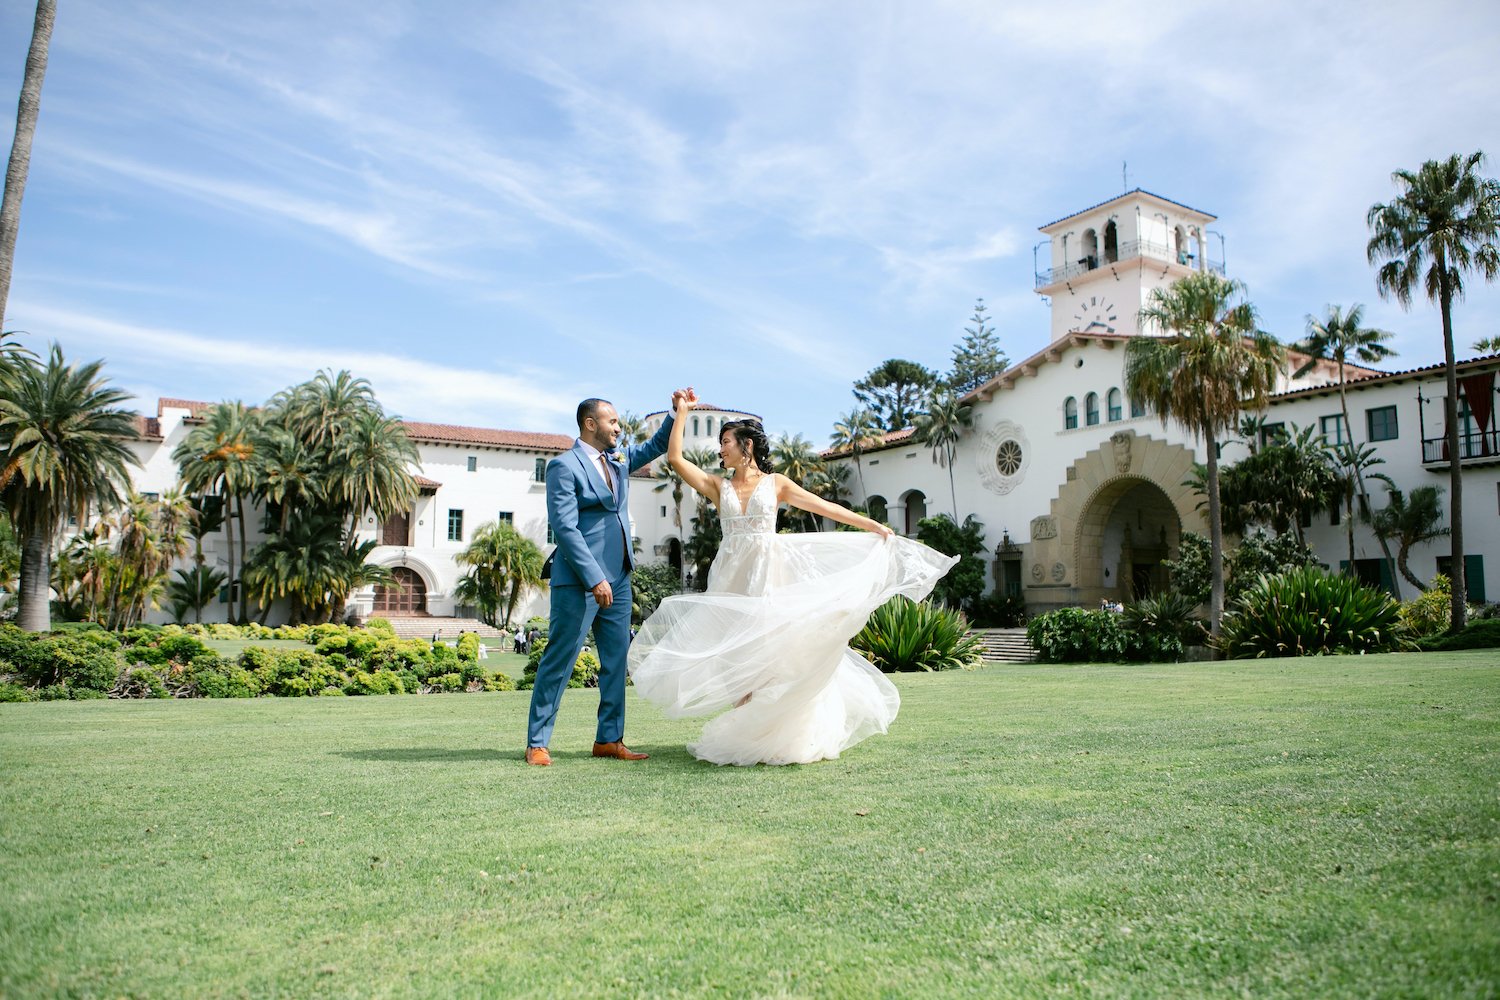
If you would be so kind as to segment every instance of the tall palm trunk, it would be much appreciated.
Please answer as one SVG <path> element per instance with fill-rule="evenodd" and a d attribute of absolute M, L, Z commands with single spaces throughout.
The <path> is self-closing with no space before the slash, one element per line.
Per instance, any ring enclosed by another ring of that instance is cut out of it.
<path fill-rule="evenodd" d="M 19 592 L 18 625 L 25 632 L 42 632 L 50 630 L 50 532 L 38 529 L 27 532 L 23 535 Z"/>
<path fill-rule="evenodd" d="M 946 455 L 948 467 L 948 472 L 950 480 L 950 495 L 952 500 L 953 510 L 953 518 L 955 525 L 959 522 L 956 498 L 956 488 L 954 478 L 953 465 L 956 458 L 956 448 L 949 447 Z"/>
<path fill-rule="evenodd" d="M 233 622 L 235 617 L 234 610 L 235 589 L 237 585 L 235 551 L 234 516 L 229 504 L 229 497 L 225 496 L 224 527 L 226 538 L 228 573 L 228 585 L 226 620 Z"/>
<path fill-rule="evenodd" d="M 235 497 L 236 505 L 240 522 L 240 564 L 243 568 L 247 563 L 247 542 L 248 528 L 245 513 L 244 497 L 242 493 Z M 238 622 L 249 622 L 248 603 L 248 588 L 240 586 L 240 593 Z"/>
<path fill-rule="evenodd" d="M 1207 483 L 1210 542 L 1210 572 L 1211 580 L 1210 625 L 1211 636 L 1219 636 L 1225 600 L 1225 592 L 1222 519 L 1219 486 L 1219 474 L 1217 444 L 1214 433 L 1210 429 L 1206 434 L 1206 479 Z"/>
<path fill-rule="evenodd" d="M 15 135 L 8 163 L 0 209 L 0 330 L 3 326 L 13 267 L 15 246 L 19 229 L 21 206 L 29 169 L 30 156 L 39 115 L 41 90 L 47 62 L 50 39 L 55 19 L 55 0 L 38 0 L 32 36 L 25 67 L 17 113 Z"/>
<path fill-rule="evenodd" d="M 1451 315 L 1452 291 L 1443 254 L 1440 249 L 1436 256 L 1440 285 L 1440 300 L 1445 358 L 1445 376 L 1447 391 L 1445 406 L 1446 434 L 1449 458 L 1451 543 L 1451 564 L 1449 576 L 1452 590 L 1450 632 L 1462 631 L 1466 624 L 1466 587 L 1464 557 L 1462 505 L 1462 468 L 1459 448 L 1458 421 L 1458 389 Z"/>

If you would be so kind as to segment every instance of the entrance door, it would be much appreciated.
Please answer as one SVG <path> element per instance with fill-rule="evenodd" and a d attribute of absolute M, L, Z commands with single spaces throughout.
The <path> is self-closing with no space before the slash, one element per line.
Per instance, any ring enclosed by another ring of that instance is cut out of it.
<path fill-rule="evenodd" d="M 398 586 L 387 587 L 382 585 L 376 587 L 374 598 L 373 612 L 378 615 L 426 615 L 425 596 L 425 583 L 416 572 L 406 567 L 397 567 L 392 571 Z"/>

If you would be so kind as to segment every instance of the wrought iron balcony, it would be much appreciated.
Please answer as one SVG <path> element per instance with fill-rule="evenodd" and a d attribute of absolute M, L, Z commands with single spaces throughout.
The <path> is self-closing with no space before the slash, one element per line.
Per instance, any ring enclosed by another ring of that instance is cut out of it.
<path fill-rule="evenodd" d="M 1458 440 L 1459 459 L 1462 463 L 1476 465 L 1500 464 L 1500 430 L 1488 430 L 1483 432 L 1473 431 L 1460 434 Z M 1449 460 L 1446 435 L 1432 438 L 1424 438 L 1422 442 L 1422 461 L 1425 466 L 1448 466 Z"/>
<path fill-rule="evenodd" d="M 1040 288 L 1075 278 L 1113 263 L 1128 261 L 1137 258 L 1147 258 L 1168 263 L 1175 263 L 1191 269 L 1197 269 L 1198 263 L 1195 255 L 1178 251 L 1167 245 L 1138 240 L 1121 243 L 1114 254 L 1093 255 L 1082 258 L 1072 263 L 1035 274 L 1036 287 Z M 1223 261 L 1208 259 L 1207 270 L 1223 275 L 1225 270 Z"/>

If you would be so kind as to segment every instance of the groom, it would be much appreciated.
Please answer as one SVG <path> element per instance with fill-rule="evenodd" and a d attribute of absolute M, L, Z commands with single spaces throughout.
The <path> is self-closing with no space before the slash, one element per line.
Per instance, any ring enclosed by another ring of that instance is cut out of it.
<path fill-rule="evenodd" d="M 632 751 L 623 744 L 625 688 L 632 604 L 629 574 L 633 568 L 628 513 L 629 474 L 666 452 L 678 400 L 687 390 L 674 391 L 664 423 L 646 445 L 627 445 L 623 459 L 613 451 L 622 433 L 619 416 L 610 402 L 592 397 L 580 403 L 577 410 L 578 438 L 573 448 L 551 460 L 546 467 L 547 509 L 556 545 L 541 574 L 551 582 L 549 635 L 536 672 L 530 707 L 526 763 L 538 766 L 551 765 L 548 747 L 561 699 L 592 624 L 597 645 L 599 706 L 593 756 L 640 761 L 649 755 Z"/>

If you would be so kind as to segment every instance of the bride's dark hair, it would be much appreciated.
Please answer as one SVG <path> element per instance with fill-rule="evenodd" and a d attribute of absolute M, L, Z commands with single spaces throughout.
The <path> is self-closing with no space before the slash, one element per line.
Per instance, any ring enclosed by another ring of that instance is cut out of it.
<path fill-rule="evenodd" d="M 752 419 L 725 422 L 721 428 L 721 438 L 726 433 L 732 434 L 738 446 L 744 451 L 748 452 L 757 468 L 764 473 L 771 473 L 775 471 L 771 457 L 769 441 L 760 422 Z"/>

